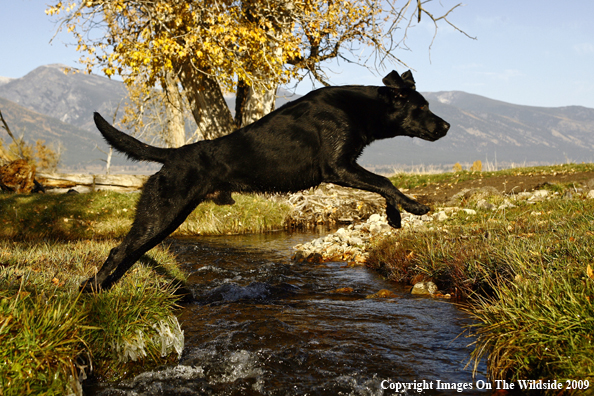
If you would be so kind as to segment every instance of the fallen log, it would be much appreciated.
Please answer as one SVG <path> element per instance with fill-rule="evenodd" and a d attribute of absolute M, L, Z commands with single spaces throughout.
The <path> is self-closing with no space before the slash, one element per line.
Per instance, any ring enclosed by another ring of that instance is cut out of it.
<path fill-rule="evenodd" d="M 48 190 L 48 192 L 63 192 L 62 189 L 74 189 L 80 192 L 85 192 L 98 190 L 131 191 L 139 190 L 144 184 L 149 176 L 141 175 L 100 175 L 78 174 L 52 173 L 37 173 L 37 178 Z"/>

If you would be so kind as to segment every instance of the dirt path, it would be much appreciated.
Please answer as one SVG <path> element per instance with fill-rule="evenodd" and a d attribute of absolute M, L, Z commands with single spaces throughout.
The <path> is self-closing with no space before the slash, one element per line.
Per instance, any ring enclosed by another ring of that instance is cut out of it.
<path fill-rule="evenodd" d="M 496 176 L 486 177 L 454 183 L 436 183 L 424 187 L 411 189 L 405 193 L 415 196 L 421 202 L 426 204 L 447 202 L 453 196 L 457 193 L 465 189 L 485 187 L 493 187 L 503 193 L 530 191 L 538 189 L 546 183 L 573 185 L 577 188 L 581 187 L 590 188 L 594 188 L 594 172 L 579 172 L 577 173 L 555 174 L 541 175 L 543 174 L 508 176 Z"/>

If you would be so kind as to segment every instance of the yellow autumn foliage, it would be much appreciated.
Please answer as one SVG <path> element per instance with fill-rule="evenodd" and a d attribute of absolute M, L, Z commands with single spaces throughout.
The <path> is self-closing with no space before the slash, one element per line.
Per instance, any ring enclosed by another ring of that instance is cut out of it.
<path fill-rule="evenodd" d="M 423 13 L 435 21 L 446 20 L 449 11 L 439 18 L 424 9 L 426 3 L 419 0 L 398 1 L 340 0 L 336 1 L 302 0 L 156 0 L 148 2 L 141 0 L 71 0 L 54 2 L 47 7 L 46 14 L 56 17 L 78 41 L 78 50 L 90 56 L 81 60 L 89 72 L 98 65 L 106 75 L 120 74 L 127 83 L 132 83 L 140 72 L 149 78 L 142 78 L 149 83 L 154 83 L 180 64 L 189 63 L 197 70 L 215 77 L 225 91 L 232 92 L 238 79 L 250 85 L 274 86 L 310 73 L 322 81 L 321 62 L 366 47 L 372 48 L 366 56 L 378 55 L 392 64 L 400 61 L 391 53 L 405 40 L 407 28 Z M 403 33 L 400 40 L 393 38 L 397 28 Z M 357 55 L 352 60 L 363 64 L 366 60 Z M 388 37 L 391 46 L 386 47 Z"/>
<path fill-rule="evenodd" d="M 79 61 L 88 72 L 99 69 L 107 76 L 120 75 L 128 87 L 150 96 L 154 87 L 165 88 L 166 82 L 172 75 L 179 79 L 179 89 L 189 101 L 196 124 L 202 123 L 196 90 L 213 91 L 213 82 L 224 92 L 234 92 L 238 85 L 251 87 L 262 92 L 274 89 L 279 85 L 310 76 L 327 85 L 324 62 L 337 58 L 364 65 L 374 61 L 373 68 L 401 63 L 393 52 L 405 44 L 408 29 L 423 13 L 436 23 L 441 20 L 451 25 L 446 18 L 451 9 L 439 17 L 423 8 L 432 1 L 412 0 L 324 0 L 82 0 L 52 1 L 45 12 L 56 19 L 60 27 L 73 34 L 77 42 L 77 50 L 83 54 Z M 142 114 L 142 100 L 135 103 L 137 115 Z M 213 108 L 203 104 L 201 112 Z M 218 106 L 222 103 L 220 92 Z"/>

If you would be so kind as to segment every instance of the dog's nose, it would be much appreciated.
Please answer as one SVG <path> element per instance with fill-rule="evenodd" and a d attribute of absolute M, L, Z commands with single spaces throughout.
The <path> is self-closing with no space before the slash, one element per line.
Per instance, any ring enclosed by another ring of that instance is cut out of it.
<path fill-rule="evenodd" d="M 449 130 L 450 126 L 450 124 L 448 122 L 444 121 L 443 120 L 442 127 L 446 133 Z"/>

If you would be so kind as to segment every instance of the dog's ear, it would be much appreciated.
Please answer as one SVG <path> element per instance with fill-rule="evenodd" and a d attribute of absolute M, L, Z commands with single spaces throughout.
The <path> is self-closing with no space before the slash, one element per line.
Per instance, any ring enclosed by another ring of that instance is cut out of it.
<path fill-rule="evenodd" d="M 415 89 L 415 82 L 412 75 L 412 73 L 410 70 L 402 74 L 402 78 L 396 71 L 393 71 L 385 77 L 384 77 L 382 81 L 386 86 L 399 89 L 408 88 Z"/>
<path fill-rule="evenodd" d="M 382 81 L 386 86 L 396 88 L 404 88 L 406 85 L 404 81 L 396 71 L 392 71 L 392 72 L 382 79 Z"/>
<path fill-rule="evenodd" d="M 409 70 L 402 74 L 402 78 L 404 82 L 408 85 L 408 87 L 412 89 L 416 89 L 415 81 L 413 77 L 412 72 Z"/>

